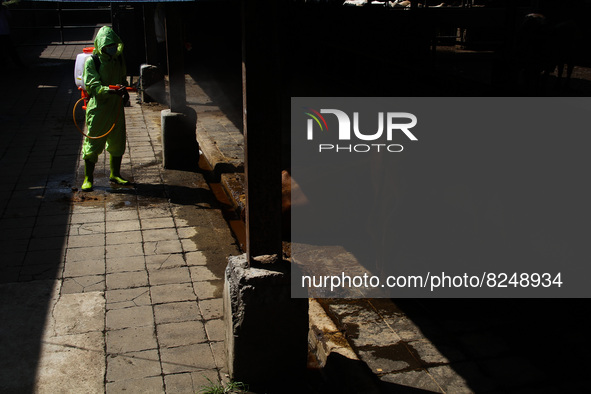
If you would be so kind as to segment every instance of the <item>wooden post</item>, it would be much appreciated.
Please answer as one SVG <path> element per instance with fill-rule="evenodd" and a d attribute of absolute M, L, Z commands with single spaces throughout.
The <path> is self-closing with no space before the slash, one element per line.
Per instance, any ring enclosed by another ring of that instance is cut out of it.
<path fill-rule="evenodd" d="M 243 50 L 242 73 L 243 82 L 246 192 L 246 254 L 229 258 L 223 290 L 226 360 L 230 377 L 238 381 L 246 381 L 254 391 L 267 392 L 289 384 L 288 391 L 294 391 L 295 386 L 302 381 L 306 369 L 308 330 L 308 299 L 294 299 L 290 298 L 291 274 L 291 265 L 282 259 L 281 226 L 281 97 L 282 88 L 280 74 L 279 26 L 282 20 L 279 10 L 283 2 L 274 0 L 243 0 Z M 259 258 L 265 255 L 277 255 L 270 258 Z"/>
<path fill-rule="evenodd" d="M 185 79 L 183 63 L 183 50 L 182 19 L 178 8 L 179 4 L 166 4 L 165 31 L 166 29 L 166 44 L 169 78 L 170 100 L 170 108 L 172 112 L 183 113 L 186 107 L 186 102 Z"/>
<path fill-rule="evenodd" d="M 243 91 L 243 120 L 245 143 L 246 207 L 246 245 L 247 261 L 251 262 L 253 257 L 276 254 L 281 259 L 281 171 L 280 72 L 278 41 L 279 2 L 275 0 L 243 0 L 243 50 L 242 69 Z"/>
<path fill-rule="evenodd" d="M 156 65 L 158 57 L 156 36 L 154 23 L 154 4 L 150 3 L 142 3 L 143 11 L 144 33 L 145 57 L 145 61 L 147 64 Z"/>

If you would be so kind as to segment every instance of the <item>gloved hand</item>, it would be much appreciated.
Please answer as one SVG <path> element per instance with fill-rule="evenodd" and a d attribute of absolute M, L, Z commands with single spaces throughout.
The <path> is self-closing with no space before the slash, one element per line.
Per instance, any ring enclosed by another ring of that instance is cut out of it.
<path fill-rule="evenodd" d="M 129 94 L 125 88 L 124 86 L 123 90 L 122 99 L 123 106 L 124 105 L 128 102 L 130 98 Z"/>
<path fill-rule="evenodd" d="M 127 91 L 126 87 L 122 85 L 110 85 L 109 94 L 116 94 L 120 96 L 121 96 L 123 105 L 125 105 L 129 100 L 129 94 Z M 113 87 L 118 87 L 116 88 Z"/>
<path fill-rule="evenodd" d="M 128 95 L 127 90 L 126 92 L 126 87 L 121 85 L 115 85 L 119 88 L 117 89 L 109 89 L 108 93 L 111 94 L 116 94 L 121 96 Z"/>

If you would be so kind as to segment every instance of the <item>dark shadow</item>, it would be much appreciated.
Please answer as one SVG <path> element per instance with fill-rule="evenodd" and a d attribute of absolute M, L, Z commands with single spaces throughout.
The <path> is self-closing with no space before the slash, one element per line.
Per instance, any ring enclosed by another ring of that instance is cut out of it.
<path fill-rule="evenodd" d="M 214 65 L 205 65 L 201 66 L 193 66 L 186 71 L 196 82 L 210 98 L 213 101 L 205 106 L 213 106 L 218 107 L 223 114 L 227 117 L 238 130 L 242 131 L 242 125 L 241 108 L 242 104 L 241 91 L 241 80 L 239 67 L 230 68 L 226 66 L 218 68 Z M 235 60 L 229 64 L 240 65 L 239 61 Z"/>
<path fill-rule="evenodd" d="M 407 372 L 441 370 L 448 365 L 447 392 L 453 392 L 453 381 L 464 382 L 474 392 L 540 391 L 555 392 L 581 392 L 588 388 L 585 358 L 591 348 L 591 342 L 586 334 L 591 329 L 584 316 L 590 305 L 588 300 L 574 299 L 469 299 L 398 299 L 391 300 L 372 300 L 394 330 L 404 330 L 408 336 L 401 343 L 381 347 L 368 345 L 354 350 L 368 353 L 383 361 L 408 361 L 409 365 L 391 374 L 381 373 L 384 392 L 414 392 L 419 381 L 400 382 L 410 376 Z M 289 84 L 285 90 L 286 101 L 289 97 L 518 97 L 535 95 L 520 85 L 510 55 L 512 32 L 528 9 L 508 9 L 505 22 L 485 28 L 486 32 L 505 42 L 468 50 L 453 48 L 431 50 L 431 33 L 435 25 L 409 12 L 395 14 L 373 7 L 353 7 L 348 9 L 299 2 L 290 8 L 289 24 L 283 33 L 290 39 L 285 54 Z M 346 175 L 337 174 L 335 179 L 296 179 L 305 191 L 306 182 L 335 183 L 335 194 L 313 196 L 326 203 L 333 198 L 326 220 L 311 230 L 304 241 L 314 243 L 322 236 L 324 240 L 339 241 L 330 237 L 330 229 L 351 226 L 352 232 L 364 232 L 354 227 L 363 214 L 369 215 L 374 207 L 362 206 L 356 214 L 340 209 L 337 197 L 349 187 L 352 193 L 366 193 L 369 179 L 356 177 L 347 182 Z M 573 76 L 568 88 L 558 86 L 555 76 L 548 78 L 543 96 L 587 97 L 591 91 L 591 78 Z M 536 201 L 523 201 L 518 212 L 531 214 L 533 220 L 546 217 L 529 212 L 536 206 L 549 206 L 549 200 L 568 189 L 568 184 L 562 184 L 554 190 L 545 191 Z M 419 342 L 410 337 L 411 329 L 419 331 L 445 359 L 425 356 Z M 359 337 L 359 326 L 350 323 L 351 315 L 331 315 L 350 339 Z M 436 202 L 424 200 L 429 213 L 443 218 L 450 211 Z M 557 225 L 564 218 L 573 216 L 552 217 L 555 231 L 573 231 L 574 237 L 582 235 L 570 225 Z M 307 215 L 312 222 L 316 214 L 312 205 L 294 210 L 294 215 Z M 368 300 L 328 300 L 327 304 L 364 303 Z M 289 123 L 282 128 L 285 140 L 290 140 L 291 131 Z M 417 244 L 435 255 L 438 247 L 450 246 L 442 242 L 431 249 Z M 424 197 L 417 193 L 408 200 L 417 205 Z M 564 11 L 566 2 L 556 2 L 554 12 Z M 483 2 L 505 7 L 519 2 Z M 411 228 L 417 241 L 424 228 Z M 351 235 L 353 245 L 360 250 L 367 249 L 367 245 L 355 245 L 355 235 Z M 494 247 L 484 249 L 495 255 L 498 250 Z M 590 15 L 587 7 L 579 20 Z M 445 240 L 448 234 L 441 230 L 440 239 Z M 484 169 L 494 175 L 497 167 Z M 479 184 L 481 192 L 491 185 Z M 518 239 L 517 229 L 508 230 Z M 580 65 L 588 66 L 588 55 Z M 476 175 L 477 184 L 486 178 Z M 420 185 L 410 185 L 416 190 L 422 190 Z M 376 211 L 376 215 L 384 215 L 388 211 Z M 552 2 L 539 2 L 550 8 Z M 465 166 L 463 170 L 468 172 L 476 170 Z M 368 303 L 365 308 L 375 310 Z M 476 15 L 479 10 L 468 11 Z"/>
<path fill-rule="evenodd" d="M 105 188 L 111 194 L 136 196 L 141 197 L 140 205 L 144 204 L 148 205 L 152 203 L 160 203 L 169 199 L 171 203 L 180 205 L 193 206 L 198 209 L 219 209 L 219 203 L 208 188 L 198 187 L 194 188 L 186 186 L 170 185 L 157 185 L 149 184 L 135 183 L 131 186 Z"/>
<path fill-rule="evenodd" d="M 192 77 L 212 101 L 212 105 L 217 106 L 238 130 L 242 130 L 242 110 L 241 53 L 241 9 L 240 2 L 236 0 L 227 0 L 218 2 L 196 2 L 185 16 L 187 42 L 191 42 L 192 50 L 185 53 L 186 64 L 186 73 Z"/>
<path fill-rule="evenodd" d="M 396 300 L 395 304 L 424 331 L 425 335 L 445 357 L 453 360 L 450 365 L 466 380 L 469 387 L 504 391 L 526 389 L 559 392 L 576 392 L 588 387 L 586 354 L 591 350 L 591 340 L 588 335 L 591 325 L 582 312 L 589 309 L 591 301 L 579 299 L 546 299 L 542 300 L 522 299 L 501 300 L 497 299 L 467 300 L 426 300 Z M 468 364 L 472 364 L 474 369 L 462 368 Z M 489 382 L 483 388 L 483 380 Z"/>
<path fill-rule="evenodd" d="M 587 384 L 585 356 L 591 348 L 591 342 L 586 333 L 591 329 L 580 311 L 589 308 L 589 300 L 537 300 L 525 299 L 515 300 L 483 299 L 479 300 L 451 299 L 400 299 L 332 300 L 320 301 L 352 345 L 372 369 L 372 375 L 379 376 L 383 392 L 421 392 L 419 388 L 427 389 L 431 392 L 454 392 L 468 388 L 473 392 L 517 392 L 521 390 L 537 392 L 583 392 Z M 359 325 L 363 325 L 364 336 L 371 332 L 380 335 L 375 329 L 384 327 L 385 321 L 390 327 L 381 334 L 386 336 L 391 329 L 400 335 L 401 341 L 388 345 L 370 345 L 356 346 L 359 335 Z M 365 321 L 360 316 L 367 318 L 377 312 L 383 321 Z M 345 305 L 353 307 L 340 312 Z"/>
<path fill-rule="evenodd" d="M 318 366 L 309 368 L 304 381 L 302 387 L 297 387 L 300 391 L 294 390 L 293 392 L 321 393 L 334 394 L 380 393 L 396 393 L 411 394 L 428 393 L 433 391 L 410 387 L 401 383 L 397 383 L 384 381 L 380 381 L 377 377 L 363 361 L 350 359 L 336 352 L 331 352 L 328 356 L 324 366 L 320 367 Z"/>
<path fill-rule="evenodd" d="M 60 277 L 65 252 L 71 205 L 70 198 L 75 179 L 81 140 L 72 123 L 72 108 L 79 95 L 75 88 L 73 77 L 74 61 L 56 54 L 55 58 L 40 58 L 45 46 L 19 47 L 19 52 L 30 69 L 4 72 L 3 86 L 12 93 L 0 96 L 0 131 L 3 141 L 0 148 L 0 166 L 3 176 L 0 186 L 0 230 L 2 234 L 2 257 L 0 267 L 0 307 L 1 331 L 0 392 L 33 392 L 50 298 L 56 279 Z"/>

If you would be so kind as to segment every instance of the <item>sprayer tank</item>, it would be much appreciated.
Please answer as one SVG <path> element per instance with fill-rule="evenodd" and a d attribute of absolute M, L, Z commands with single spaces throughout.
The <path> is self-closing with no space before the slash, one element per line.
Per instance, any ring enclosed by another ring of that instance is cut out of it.
<path fill-rule="evenodd" d="M 85 89 L 83 77 L 83 72 L 85 63 L 87 58 L 91 56 L 94 49 L 93 47 L 87 47 L 83 49 L 83 53 L 78 54 L 76 58 L 74 74 L 75 82 L 76 86 Z"/>

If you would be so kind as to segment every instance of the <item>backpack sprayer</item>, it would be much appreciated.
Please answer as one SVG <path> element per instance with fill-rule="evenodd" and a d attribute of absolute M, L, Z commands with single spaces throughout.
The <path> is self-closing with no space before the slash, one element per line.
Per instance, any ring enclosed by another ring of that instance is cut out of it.
<path fill-rule="evenodd" d="M 97 71 L 100 69 L 100 61 L 96 55 L 93 55 L 94 47 L 83 47 L 83 53 L 77 55 L 75 65 L 74 76 L 76 85 L 81 93 L 81 97 L 75 104 L 73 110 L 73 121 L 78 131 L 84 136 L 90 139 L 99 139 L 105 137 L 114 129 L 119 117 L 120 111 L 117 111 L 117 116 L 113 124 L 107 132 L 99 136 L 94 137 L 84 133 L 77 123 L 75 115 L 78 104 L 83 101 L 84 102 L 82 109 L 86 110 L 90 96 L 86 90 L 83 77 L 84 66 L 88 57 L 93 57 Z M 125 87 L 118 85 L 109 85 L 109 89 L 114 92 L 125 88 L 126 91 L 137 91 L 136 87 Z M 120 104 L 123 105 L 123 97 L 121 97 Z"/>

